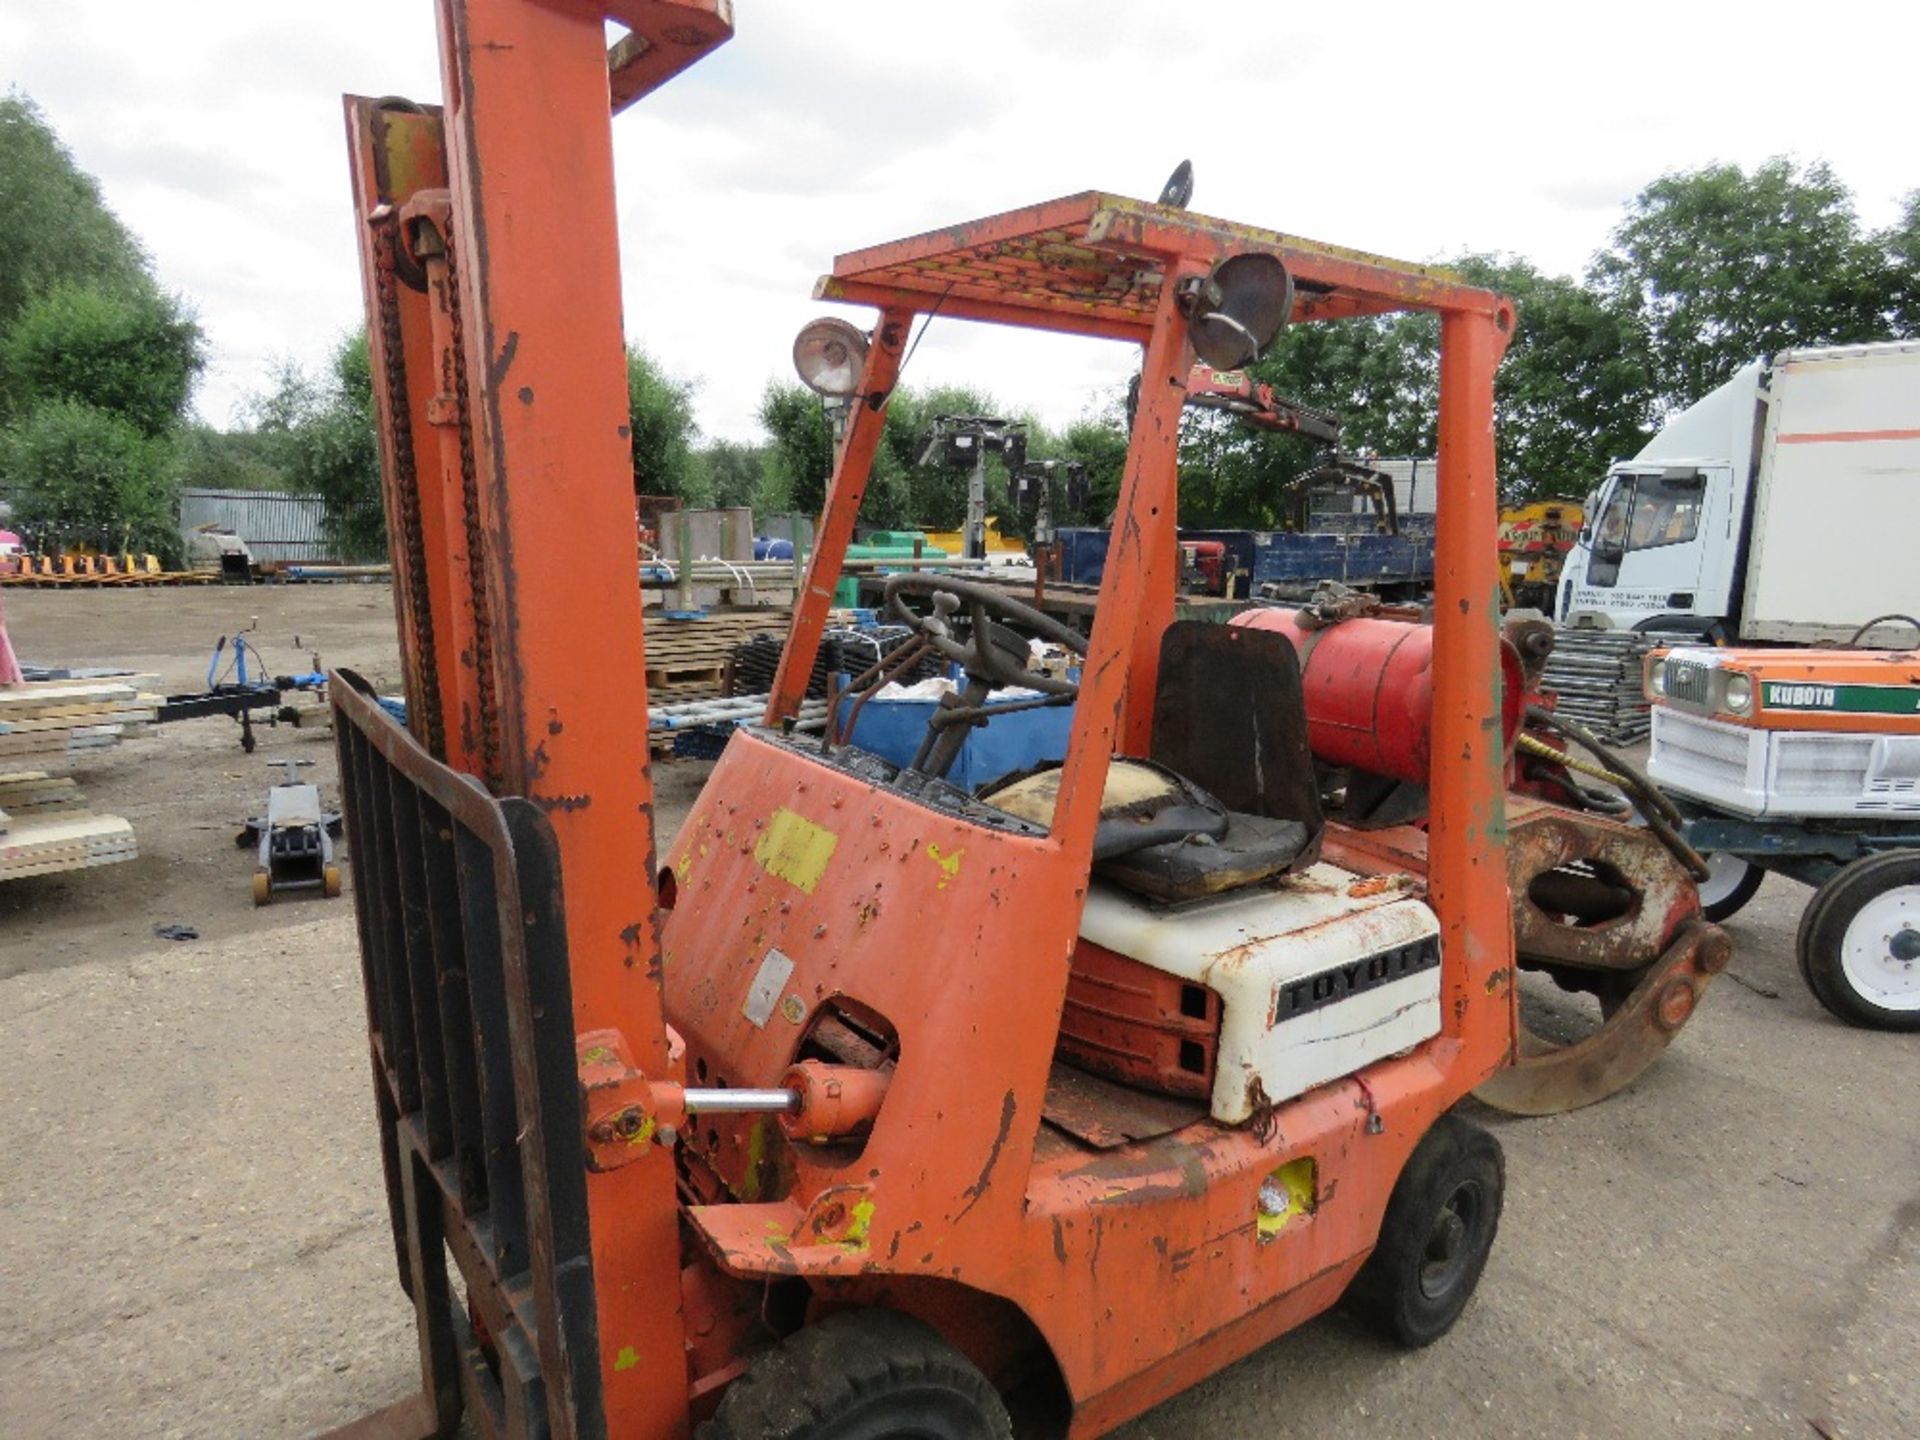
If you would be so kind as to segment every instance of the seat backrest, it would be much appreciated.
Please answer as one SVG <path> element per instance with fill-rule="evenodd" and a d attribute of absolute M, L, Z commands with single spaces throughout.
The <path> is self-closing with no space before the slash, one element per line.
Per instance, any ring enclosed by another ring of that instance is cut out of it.
<path fill-rule="evenodd" d="M 1150 758 L 1201 786 L 1231 811 L 1303 823 L 1310 832 L 1309 850 L 1316 852 L 1324 823 L 1309 742 L 1299 659 L 1287 637 L 1272 631 L 1198 621 L 1176 621 L 1164 632 L 1160 653 Z"/>

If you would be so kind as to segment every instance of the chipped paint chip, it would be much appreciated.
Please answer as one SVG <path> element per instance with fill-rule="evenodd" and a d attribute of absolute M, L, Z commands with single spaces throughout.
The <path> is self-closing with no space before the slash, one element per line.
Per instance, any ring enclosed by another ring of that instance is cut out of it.
<path fill-rule="evenodd" d="M 742 1006 L 742 1015 L 757 1028 L 763 1028 L 774 1012 L 779 997 L 794 969 L 794 961 L 776 947 L 769 949 L 757 971 Z"/>
<path fill-rule="evenodd" d="M 807 894 L 812 894 L 837 848 L 838 837 L 835 832 L 809 821 L 790 809 L 781 806 L 774 814 L 754 850 L 755 859 L 767 872 L 786 881 Z"/>

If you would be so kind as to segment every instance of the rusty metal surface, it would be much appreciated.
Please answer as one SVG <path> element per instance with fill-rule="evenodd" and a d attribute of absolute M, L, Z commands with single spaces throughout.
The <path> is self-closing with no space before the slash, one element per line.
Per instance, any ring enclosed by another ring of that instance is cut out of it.
<path fill-rule="evenodd" d="M 1050 1070 L 1042 1114 L 1047 1123 L 1097 1150 L 1109 1150 L 1176 1131 L 1207 1119 L 1206 1099 L 1183 1099 L 1173 1095 L 1158 1094 L 1108 1080 L 1068 1064 L 1056 1062 Z"/>
<path fill-rule="evenodd" d="M 1692 1015 L 1712 978 L 1724 969 L 1731 955 L 1731 943 L 1720 928 L 1697 918 L 1684 922 L 1663 954 L 1637 975 L 1633 987 L 1599 1030 L 1570 1045 L 1554 1045 L 1522 1026 L 1516 1060 L 1477 1087 L 1473 1094 L 1484 1103 L 1508 1113 L 1535 1116 L 1559 1114 L 1603 1100 L 1635 1081 L 1661 1054 Z"/>
<path fill-rule="evenodd" d="M 1641 827 L 1534 802 L 1515 801 L 1508 829 L 1508 864 L 1517 952 L 1521 962 L 1550 962 L 1587 969 L 1633 972 L 1649 965 L 1666 949 L 1677 928 L 1700 912 L 1695 884 L 1655 835 Z M 1625 912 L 1608 917 L 1603 909 L 1570 919 L 1567 909 L 1556 913 L 1541 902 L 1555 899 L 1552 882 L 1559 879 L 1558 897 L 1576 911 L 1582 899 L 1569 866 L 1598 871 L 1589 888 L 1596 891 L 1622 884 L 1631 897 Z"/>
<path fill-rule="evenodd" d="M 1605 1018 L 1597 1030 L 1569 1044 L 1556 1044 L 1519 1021 L 1515 1063 L 1476 1089 L 1476 1097 L 1498 1109 L 1529 1115 L 1555 1114 L 1598 1102 L 1630 1084 L 1652 1064 L 1691 1017 L 1712 978 L 1726 965 L 1732 946 L 1724 933 L 1701 918 L 1694 882 L 1653 834 L 1642 828 L 1533 801 L 1514 800 L 1510 819 L 1508 859 L 1518 965 L 1547 972 L 1563 990 L 1594 994 Z"/>
<path fill-rule="evenodd" d="M 818 298 L 905 306 L 996 322 L 1143 339 L 1151 329 L 1172 259 L 1183 256 L 1265 253 L 1279 257 L 1296 284 L 1295 319 L 1320 320 L 1409 308 L 1462 310 L 1492 316 L 1499 301 L 1447 272 L 1109 194 L 1088 192 L 840 256 L 815 292 Z"/>

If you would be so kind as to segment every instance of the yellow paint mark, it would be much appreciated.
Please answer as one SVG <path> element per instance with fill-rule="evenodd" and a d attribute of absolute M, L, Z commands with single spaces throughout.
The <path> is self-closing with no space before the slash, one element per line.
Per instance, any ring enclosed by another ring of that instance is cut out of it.
<path fill-rule="evenodd" d="M 937 882 L 936 889 L 944 890 L 958 874 L 962 858 L 965 852 L 963 847 L 943 856 L 937 843 L 929 842 L 926 848 L 927 853 L 943 873 L 941 879 Z"/>
<path fill-rule="evenodd" d="M 871 1221 L 875 1211 L 875 1203 L 870 1198 L 858 1201 L 852 1208 L 850 1222 L 839 1243 L 848 1250 L 862 1251 L 868 1249 Z"/>
<path fill-rule="evenodd" d="M 675 871 L 677 879 L 684 881 L 690 872 L 694 857 L 692 852 L 688 851 L 683 854 L 675 867 Z M 702 843 L 701 849 L 704 854 L 706 846 Z"/>
<path fill-rule="evenodd" d="M 1312 1157 L 1300 1157 L 1281 1166 L 1268 1175 L 1261 1185 L 1261 1199 L 1256 1206 L 1257 1239 L 1263 1244 L 1275 1238 L 1298 1216 L 1311 1213 L 1316 1207 L 1316 1163 Z M 1270 1204 L 1269 1200 L 1284 1198 L 1284 1208 Z"/>
<path fill-rule="evenodd" d="M 754 850 L 755 859 L 768 873 L 786 881 L 807 894 L 812 894 L 834 854 L 838 841 L 836 833 L 814 823 L 783 806 L 776 811 Z"/>
<path fill-rule="evenodd" d="M 627 1142 L 630 1147 L 644 1145 L 652 1139 L 657 1128 L 655 1118 L 649 1114 L 644 1117 L 639 1127 L 632 1136 L 628 1137 Z"/>
<path fill-rule="evenodd" d="M 603 1045 L 594 1045 L 581 1052 L 580 1061 L 584 1064 L 606 1064 L 615 1062 L 618 1058 L 616 1054 L 610 1047 Z"/>
<path fill-rule="evenodd" d="M 743 1201 L 751 1203 L 760 1199 L 761 1181 L 760 1167 L 765 1156 L 767 1143 L 766 1120 L 754 1122 L 749 1131 L 747 1163 L 740 1182 L 740 1194 Z"/>
<path fill-rule="evenodd" d="M 635 1349 L 630 1346 L 620 1348 L 614 1363 L 615 1372 L 622 1372 L 636 1367 L 640 1361 Z"/>

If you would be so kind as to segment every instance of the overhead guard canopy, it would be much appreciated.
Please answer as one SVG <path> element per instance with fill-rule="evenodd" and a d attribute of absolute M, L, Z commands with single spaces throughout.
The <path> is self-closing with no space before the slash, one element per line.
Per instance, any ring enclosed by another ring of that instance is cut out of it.
<path fill-rule="evenodd" d="M 1114 195 L 1087 192 L 839 256 L 816 287 L 815 298 L 1144 342 L 1149 336 L 1162 285 L 1170 268 L 1202 269 L 1229 255 L 1265 251 L 1281 260 L 1294 282 L 1294 323 L 1413 309 L 1467 311 L 1511 319 L 1510 303 L 1442 268 L 1410 265 L 1361 252 Z"/>

